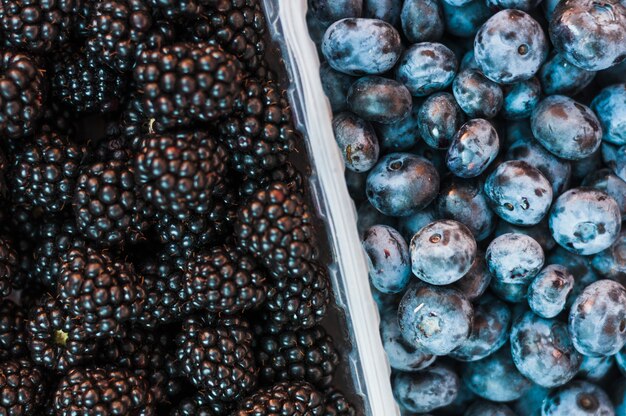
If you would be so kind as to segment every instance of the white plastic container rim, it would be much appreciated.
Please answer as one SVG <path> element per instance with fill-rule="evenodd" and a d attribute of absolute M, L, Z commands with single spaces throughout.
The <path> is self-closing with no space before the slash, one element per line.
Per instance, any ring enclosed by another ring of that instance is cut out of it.
<path fill-rule="evenodd" d="M 319 71 L 320 63 L 316 48 L 309 35 L 306 23 L 307 0 L 263 0 L 267 18 L 273 40 L 280 44 L 290 80 L 289 95 L 298 128 L 305 133 L 308 139 L 306 143 L 312 166 L 311 187 L 317 210 L 326 222 L 334 261 L 331 270 L 337 305 L 344 310 L 354 348 L 350 356 L 350 365 L 356 390 L 363 398 L 365 410 L 369 415 L 378 416 L 401 415 L 391 390 L 390 377 L 391 371 L 381 342 L 379 330 L 380 317 L 369 286 L 367 262 L 356 227 L 356 211 L 345 182 L 343 161 L 332 130 L 332 112 L 322 87 Z"/>

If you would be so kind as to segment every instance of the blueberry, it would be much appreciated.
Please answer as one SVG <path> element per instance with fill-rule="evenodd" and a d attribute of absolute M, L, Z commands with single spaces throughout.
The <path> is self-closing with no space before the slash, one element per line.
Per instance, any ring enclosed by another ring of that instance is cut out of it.
<path fill-rule="evenodd" d="M 622 378 L 617 382 L 617 386 L 614 390 L 613 395 L 613 402 L 615 405 L 615 415 L 620 416 L 626 415 L 626 378 Z"/>
<path fill-rule="evenodd" d="M 486 262 L 489 270 L 493 276 L 494 280 L 508 284 L 527 285 L 537 274 L 543 266 L 544 262 L 544 254 L 542 249 L 538 242 L 527 235 L 510 233 L 504 234 L 492 240 L 487 249 L 486 254 Z"/>
<path fill-rule="evenodd" d="M 492 277 L 487 268 L 483 253 L 477 253 L 474 263 L 470 269 L 461 279 L 451 285 L 453 287 L 462 293 L 468 300 L 473 301 L 481 297 L 488 287 L 491 281 Z"/>
<path fill-rule="evenodd" d="M 626 145 L 615 148 L 609 144 L 603 145 L 603 149 L 615 149 L 612 156 L 615 158 L 611 161 L 610 165 L 613 171 L 617 176 L 623 180 L 626 180 Z M 606 164 L 609 165 L 609 163 Z"/>
<path fill-rule="evenodd" d="M 549 388 L 561 386 L 570 381 L 578 371 L 582 361 L 582 357 L 574 347 L 565 323 L 556 320 L 542 318 L 531 312 L 527 312 L 515 321 L 512 326 L 510 336 L 511 351 L 514 364 L 522 374 L 538 385 Z"/>
<path fill-rule="evenodd" d="M 575 253 L 585 255 L 595 254 L 607 248 L 617 239 L 621 225 L 621 215 L 617 204 L 614 199 L 604 192 L 595 189 L 582 187 L 571 189 L 564 193 L 557 199 L 550 212 L 549 225 L 553 237 L 558 244 L 568 250 Z"/>
<path fill-rule="evenodd" d="M 471 0 L 442 0 L 442 3 L 445 3 L 454 6 L 461 7 L 459 6 L 464 6 L 473 1 Z"/>
<path fill-rule="evenodd" d="M 439 215 L 443 218 L 455 220 L 466 225 L 469 229 L 476 240 L 481 241 L 487 238 L 493 231 L 497 221 L 494 213 L 489 207 L 485 196 L 482 191 L 482 185 L 476 181 L 466 180 L 455 180 L 450 182 L 442 188 L 437 200 L 437 204 Z"/>
<path fill-rule="evenodd" d="M 379 312 L 383 317 L 390 314 L 397 317 L 397 311 L 399 302 L 402 296 L 398 294 L 386 294 L 379 291 L 371 285 L 370 290 L 373 298 L 378 308 Z"/>
<path fill-rule="evenodd" d="M 391 69 L 399 59 L 402 49 L 400 35 L 394 27 L 387 23 L 377 19 L 347 18 L 335 22 L 327 29 L 322 42 L 322 52 L 331 67 L 336 70 L 351 75 L 379 74 Z"/>
<path fill-rule="evenodd" d="M 533 77 L 531 79 L 517 83 L 503 86 L 504 99 L 501 113 L 503 117 L 510 120 L 528 118 L 540 100 L 541 92 L 541 86 L 537 78 Z"/>
<path fill-rule="evenodd" d="M 359 116 L 369 121 L 388 124 L 397 122 L 405 118 L 411 110 L 412 106 L 412 98 L 410 93 L 406 87 L 397 81 L 377 76 L 366 76 L 357 80 L 351 87 L 348 93 L 347 99 L 348 105 L 350 110 Z"/>
<path fill-rule="evenodd" d="M 434 355 L 445 355 L 460 346 L 469 336 L 473 318 L 473 308 L 469 301 L 458 291 L 449 287 L 433 286 L 420 282 L 416 282 L 411 284 L 401 300 L 398 311 L 400 329 L 405 340 L 414 346 Z"/>
<path fill-rule="evenodd" d="M 508 332 L 511 319 L 511 312 L 507 305 L 490 295 L 485 295 L 478 300 L 474 305 L 474 319 L 470 337 L 458 348 L 450 353 L 450 357 L 454 358 L 461 361 L 476 361 L 484 358 L 492 354 L 504 345 L 508 339 Z"/>
<path fill-rule="evenodd" d="M 553 14 L 556 7 L 562 0 L 545 0 L 541 2 L 541 3 L 544 14 L 545 17 L 548 22 L 551 20 Z"/>
<path fill-rule="evenodd" d="M 453 140 L 448 150 L 446 160 L 447 166 L 454 175 L 463 178 L 472 178 L 480 175 L 498 155 L 499 149 L 499 140 L 497 132 L 493 126 L 489 121 L 482 119 L 472 119 L 461 126 L 457 133 L 454 135 Z"/>
<path fill-rule="evenodd" d="M 331 23 L 325 23 L 319 20 L 311 10 L 309 9 L 306 15 L 306 22 L 310 37 L 316 45 L 319 53 L 321 50 L 321 45 L 324 35 L 330 24 Z"/>
<path fill-rule="evenodd" d="M 448 416 L 459 415 L 463 414 L 468 407 L 476 400 L 477 396 L 466 387 L 464 383 L 461 383 L 459 390 L 456 397 L 453 402 L 448 405 L 437 410 L 438 415 Z M 427 415 L 421 415 L 424 416 L 429 416 Z"/>
<path fill-rule="evenodd" d="M 447 175 L 448 171 L 446 165 L 445 156 L 446 158 L 446 151 L 435 149 L 428 146 L 418 146 L 411 151 L 418 155 L 423 157 L 428 160 L 434 165 L 441 177 Z"/>
<path fill-rule="evenodd" d="M 392 384 L 394 395 L 402 408 L 410 412 L 427 412 L 450 404 L 456 396 L 460 387 L 460 382 L 458 377 L 453 370 L 441 364 L 435 364 L 424 370 L 414 373 L 399 373 L 394 376 L 392 380 Z"/>
<path fill-rule="evenodd" d="M 591 383 L 583 381 L 575 381 L 558 389 L 552 390 L 544 400 L 542 408 L 542 416 L 615 416 L 614 408 L 607 394 L 599 387 Z"/>
<path fill-rule="evenodd" d="M 592 172 L 585 177 L 581 186 L 590 187 L 605 192 L 616 201 L 620 209 L 622 215 L 626 215 L 626 183 L 608 169 L 601 169 Z"/>
<path fill-rule="evenodd" d="M 308 0 L 309 11 L 319 20 L 328 24 L 344 18 L 356 18 L 361 17 L 363 5 L 363 0 Z"/>
<path fill-rule="evenodd" d="M 490 288 L 491 292 L 499 298 L 507 302 L 516 304 L 520 304 L 526 300 L 527 291 L 529 284 L 527 283 L 520 284 L 506 283 L 496 279 L 492 279 L 490 283 Z"/>
<path fill-rule="evenodd" d="M 544 94 L 549 95 L 561 94 L 563 95 L 574 96 L 581 92 L 585 87 L 589 85 L 596 75 L 596 71 L 588 71 L 578 67 L 570 63 L 565 58 L 563 54 L 553 51 L 548 59 L 541 68 L 538 74 Z"/>
<path fill-rule="evenodd" d="M 610 247 L 602 251 L 594 256 L 591 264 L 594 270 L 604 278 L 612 279 L 626 285 L 626 230 L 622 230 L 617 239 Z"/>
<path fill-rule="evenodd" d="M 558 195 L 564 192 L 570 181 L 571 173 L 571 165 L 568 161 L 560 159 L 548 151 L 531 137 L 521 139 L 510 145 L 505 158 L 512 160 L 522 160 L 540 171 L 545 177 L 551 183 L 554 195 Z"/>
<path fill-rule="evenodd" d="M 376 128 L 378 135 L 381 148 L 387 151 L 406 151 L 411 149 L 418 143 L 420 136 L 417 130 L 418 122 L 418 113 L 421 107 L 414 102 L 411 112 L 404 118 L 394 123 L 388 124 L 378 124 Z"/>
<path fill-rule="evenodd" d="M 617 171 L 617 167 L 618 153 L 620 148 L 616 145 L 606 142 L 602 142 L 601 147 L 601 152 L 602 162 L 610 169 L 615 172 Z"/>
<path fill-rule="evenodd" d="M 533 225 L 539 223 L 547 213 L 552 202 L 553 193 L 551 184 L 539 170 L 522 161 L 508 161 L 500 164 L 485 180 L 484 191 L 495 213 L 503 219 L 514 224 L 525 225 Z"/>
<path fill-rule="evenodd" d="M 603 130 L 603 140 L 619 145 L 626 145 L 626 83 L 623 83 L 610 86 L 601 90 L 591 103 L 591 108 L 597 115 Z"/>
<path fill-rule="evenodd" d="M 513 9 L 521 10 L 527 12 L 528 12 L 534 9 L 542 0 L 487 0 L 487 4 L 492 10 Z"/>
<path fill-rule="evenodd" d="M 620 4 L 619 0 L 604 0 L 600 2 L 593 0 L 563 0 L 555 7 L 550 24 L 550 38 L 556 50 L 563 54 L 568 61 L 581 68 L 592 71 L 608 68 L 624 60 L 626 56 L 626 6 Z"/>
<path fill-rule="evenodd" d="M 543 401 L 548 394 L 550 390 L 535 384 L 527 390 L 523 396 L 514 403 L 514 409 L 518 415 L 531 416 L 541 416 L 541 409 Z"/>
<path fill-rule="evenodd" d="M 567 300 L 567 308 L 569 308 L 574 301 L 587 286 L 599 279 L 599 277 L 593 269 L 591 265 L 591 259 L 588 257 L 575 254 L 568 251 L 559 246 L 551 252 L 547 259 L 548 262 L 552 264 L 559 264 L 567 267 L 569 272 L 574 276 L 575 283 L 571 293 Z"/>
<path fill-rule="evenodd" d="M 532 383 L 521 374 L 516 368 L 512 360 L 510 348 L 506 345 L 491 355 L 481 360 L 465 363 L 462 372 L 462 379 L 470 390 L 482 398 L 496 402 L 508 402 L 518 399 L 527 390 L 531 387 Z"/>
<path fill-rule="evenodd" d="M 604 70 L 600 71 L 597 79 L 601 86 L 607 86 L 618 83 L 626 83 L 626 59 L 620 63 Z"/>
<path fill-rule="evenodd" d="M 336 115 L 333 120 L 333 129 L 336 141 L 341 151 L 346 168 L 355 172 L 367 172 L 375 166 L 379 157 L 379 143 L 373 126 L 368 122 L 351 113 L 345 112 Z"/>
<path fill-rule="evenodd" d="M 353 77 L 334 70 L 326 61 L 320 66 L 320 76 L 323 89 L 330 102 L 333 112 L 339 112 L 347 110 L 347 102 L 346 100 L 348 92 L 355 78 Z"/>
<path fill-rule="evenodd" d="M 366 199 L 365 190 L 367 174 L 354 172 L 346 169 L 344 175 L 347 187 L 351 198 L 356 202 L 360 203 Z"/>
<path fill-rule="evenodd" d="M 444 22 L 446 27 L 446 31 L 452 35 L 464 38 L 469 38 L 474 36 L 481 26 L 491 15 L 491 13 L 484 0 L 470 0 L 462 5 L 455 5 L 444 0 L 441 4 L 443 11 Z"/>
<path fill-rule="evenodd" d="M 583 378 L 586 380 L 594 383 L 603 381 L 610 373 L 613 368 L 614 360 L 613 356 L 602 356 L 598 357 L 584 356 L 578 373 L 576 378 Z M 621 355 L 619 353 L 614 356 L 617 358 Z"/>
<path fill-rule="evenodd" d="M 496 227 L 494 235 L 496 237 L 508 233 L 515 233 L 528 235 L 537 241 L 545 252 L 553 249 L 556 245 L 556 243 L 552 237 L 549 229 L 547 220 L 544 220 L 533 226 L 528 227 L 526 226 L 517 226 L 501 220 Z"/>
<path fill-rule="evenodd" d="M 364 0 L 364 6 L 363 17 L 364 17 L 382 20 L 387 22 L 396 27 L 400 21 L 401 7 L 401 3 L 396 0 Z"/>
<path fill-rule="evenodd" d="M 515 10 L 502 10 L 491 17 L 478 31 L 474 41 L 474 48 L 475 58 L 485 76 L 493 81 L 500 83 L 515 83 L 532 78 L 537 72 L 548 54 L 548 46 L 546 37 L 540 25 L 531 17 L 523 11 Z"/>
<path fill-rule="evenodd" d="M 401 22 L 403 31 L 405 35 L 410 43 L 417 43 L 427 41 L 434 41 L 438 40 L 442 37 L 444 30 L 444 25 L 441 7 L 437 0 L 405 0 L 401 12 Z"/>
<path fill-rule="evenodd" d="M 370 203 L 385 215 L 394 216 L 406 216 L 426 207 L 435 199 L 439 190 L 439 175 L 432 163 L 421 157 L 406 153 L 393 153 L 384 156 L 370 172 L 367 179 L 366 193 Z"/>
<path fill-rule="evenodd" d="M 480 71 L 480 68 L 475 60 L 474 52 L 471 48 L 470 50 L 466 52 L 463 56 L 461 61 L 459 70 L 462 71 L 468 69 L 474 69 Z"/>
<path fill-rule="evenodd" d="M 592 155 L 577 161 L 571 161 L 572 169 L 572 179 L 580 180 L 586 176 L 590 173 L 602 168 L 602 153 L 600 148 L 596 152 L 592 153 Z"/>
<path fill-rule="evenodd" d="M 626 347 L 623 347 L 614 357 L 615 357 L 615 361 L 619 370 L 622 374 L 622 375 L 626 375 Z M 612 359 L 612 355 L 608 357 L 601 357 L 607 359 Z"/>
<path fill-rule="evenodd" d="M 398 293 L 403 291 L 409 283 L 411 273 L 410 258 L 407 244 L 398 231 L 391 227 L 384 225 L 376 225 L 369 228 L 364 234 L 362 245 L 367 256 L 370 280 L 373 286 L 382 293 Z"/>
<path fill-rule="evenodd" d="M 437 211 L 432 205 L 424 209 L 416 212 L 408 216 L 402 217 L 399 220 L 399 225 L 398 229 L 406 241 L 410 242 L 414 235 L 424 227 L 430 223 L 440 218 Z"/>
<path fill-rule="evenodd" d="M 399 326 L 396 311 L 390 311 L 382 315 L 381 324 L 381 337 L 386 354 L 391 368 L 400 371 L 413 372 L 424 369 L 431 365 L 436 359 L 435 355 L 428 354 L 406 342 L 403 338 Z"/>
<path fill-rule="evenodd" d="M 396 223 L 396 219 L 392 217 L 386 216 L 379 211 L 368 202 L 366 201 L 360 205 L 357 211 L 357 229 L 359 234 L 363 235 L 367 229 L 368 229 L 372 226 L 381 224 L 395 227 Z"/>
<path fill-rule="evenodd" d="M 533 138 L 533 135 L 529 119 L 524 119 L 520 120 L 512 120 L 507 122 L 505 126 L 505 133 L 503 143 L 503 147 L 507 147 L 519 140 L 523 139 L 526 140 Z"/>
<path fill-rule="evenodd" d="M 598 280 L 585 288 L 572 305 L 569 316 L 569 328 L 575 348 L 582 354 L 594 356 L 615 354 L 626 344 L 626 289 L 620 284 L 611 280 Z"/>
<path fill-rule="evenodd" d="M 445 92 L 433 94 L 426 99 L 420 108 L 417 117 L 419 132 L 425 143 L 434 148 L 439 149 L 447 149 L 450 145 L 455 134 L 464 122 L 464 115 L 461 109 L 456 102 L 452 94 Z"/>
<path fill-rule="evenodd" d="M 478 69 L 463 69 L 455 78 L 453 82 L 453 94 L 459 105 L 468 116 L 472 118 L 482 117 L 487 118 L 493 118 L 501 110 L 503 103 L 503 93 L 501 87 L 496 83 L 486 78 Z"/>
<path fill-rule="evenodd" d="M 574 286 L 574 277 L 563 265 L 548 265 L 534 278 L 529 287 L 528 292 L 528 302 L 531 309 L 536 315 L 545 318 L 554 318 L 564 310 L 567 303 L 567 299 L 571 292 Z"/>
<path fill-rule="evenodd" d="M 434 92 L 442 90 L 446 88 L 451 84 L 457 69 L 457 60 L 453 52 L 444 45 L 439 43 L 424 42 L 412 45 L 405 51 L 400 60 L 396 72 L 396 77 L 398 81 L 405 84 L 413 96 L 427 96 Z"/>
<path fill-rule="evenodd" d="M 602 128 L 595 114 L 587 107 L 566 96 L 558 95 L 553 95 L 542 100 L 535 109 L 531 117 L 531 125 L 534 136 L 545 148 L 557 156 L 569 160 L 579 160 L 589 156 L 599 148 L 602 136 Z"/>
<path fill-rule="evenodd" d="M 477 401 L 471 405 L 463 415 L 464 416 L 517 416 L 506 404 L 499 403 L 495 403 L 484 401 Z"/>
<path fill-rule="evenodd" d="M 457 281 L 467 273 L 475 260 L 477 249 L 476 242 L 468 228 L 459 222 L 451 220 L 439 220 L 429 224 L 420 230 L 412 239 L 410 245 L 410 254 L 413 274 L 423 281 L 435 285 L 446 285 Z"/>

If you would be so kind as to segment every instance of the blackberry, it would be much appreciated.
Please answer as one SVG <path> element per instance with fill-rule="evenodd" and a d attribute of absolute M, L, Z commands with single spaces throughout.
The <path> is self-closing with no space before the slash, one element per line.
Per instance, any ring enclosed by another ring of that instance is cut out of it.
<path fill-rule="evenodd" d="M 261 82 L 249 77 L 244 84 L 244 92 L 236 102 L 234 114 L 219 126 L 222 138 L 231 152 L 231 163 L 234 169 L 250 177 L 260 177 L 265 172 L 270 171 L 285 163 L 288 155 L 294 146 L 297 136 L 293 126 L 291 111 L 286 95 L 276 82 L 270 80 Z"/>
<path fill-rule="evenodd" d="M 10 294 L 17 278 L 18 272 L 18 256 L 13 246 L 12 241 L 5 237 L 0 237 L 0 296 L 5 297 Z"/>
<path fill-rule="evenodd" d="M 305 382 L 282 382 L 268 388 L 261 389 L 251 396 L 241 402 L 237 410 L 231 416 L 250 416 L 254 415 L 273 416 L 319 416 L 324 415 L 324 399 L 321 393 L 316 390 L 313 386 Z"/>
<path fill-rule="evenodd" d="M 5 360 L 11 358 L 17 358 L 26 355 L 28 352 L 26 337 L 26 320 L 23 308 L 7 298 L 0 302 L 0 360 Z"/>
<path fill-rule="evenodd" d="M 73 318 L 82 319 L 84 323 L 84 330 L 90 337 L 101 338 L 123 334 L 123 323 L 135 319 L 141 314 L 145 297 L 145 292 L 131 264 L 114 262 L 107 254 L 101 251 L 97 252 L 91 249 L 72 249 L 63 258 L 58 282 L 57 293 L 63 305 L 64 310 Z"/>
<path fill-rule="evenodd" d="M 48 294 L 42 297 L 38 304 L 30 312 L 28 322 L 28 346 L 33 361 L 39 365 L 52 370 L 64 373 L 70 369 L 85 363 L 93 359 L 96 349 L 96 343 L 88 338 L 82 327 L 80 318 L 73 318 L 67 315 L 63 310 L 60 302 Z"/>
<path fill-rule="evenodd" d="M 73 114 L 67 107 L 54 97 L 52 97 L 48 102 L 41 120 L 42 127 L 41 131 L 53 131 L 72 140 L 76 138 L 76 120 Z"/>
<path fill-rule="evenodd" d="M 298 276 L 302 274 L 308 262 L 314 259 L 316 242 L 312 223 L 313 219 L 312 214 L 302 195 L 296 190 L 283 183 L 277 182 L 269 185 L 266 189 L 257 192 L 240 208 L 235 226 L 235 235 L 242 250 L 256 257 L 258 261 L 262 263 L 274 277 L 281 278 L 288 276 Z"/>
<path fill-rule="evenodd" d="M 151 416 L 155 414 L 155 402 L 147 380 L 127 369 L 121 369 L 101 367 L 74 368 L 61 379 L 54 394 L 53 407 L 57 415 L 118 415 Z"/>
<path fill-rule="evenodd" d="M 275 335 L 260 333 L 257 339 L 256 357 L 260 370 L 259 377 L 260 381 L 268 385 L 283 381 L 306 381 L 320 389 L 328 387 L 332 382 L 334 373 L 339 362 L 339 355 L 332 339 L 320 325 L 312 328 L 295 331 L 287 330 Z"/>
<path fill-rule="evenodd" d="M 263 273 L 252 258 L 240 252 L 233 246 L 227 244 L 200 251 L 185 263 L 185 277 L 182 296 L 192 309 L 205 309 L 220 316 L 238 314 L 257 307 L 266 299 L 267 285 Z"/>
<path fill-rule="evenodd" d="M 183 374 L 187 376 L 192 383 L 206 392 L 207 398 L 213 401 L 222 401 L 233 402 L 241 399 L 251 392 L 256 385 L 258 370 L 254 361 L 254 356 L 252 348 L 253 335 L 248 323 L 238 318 L 227 318 L 214 320 L 204 317 L 190 317 L 183 322 L 181 331 L 177 337 L 177 344 L 176 357 L 180 362 Z"/>
<path fill-rule="evenodd" d="M 205 133 L 198 131 L 193 133 L 182 132 L 171 134 L 148 136 L 144 139 L 135 159 L 136 181 L 144 198 L 160 211 L 166 211 L 181 220 L 185 220 L 192 214 L 207 214 L 216 199 L 216 195 L 224 194 L 227 174 L 227 155 L 225 149 Z"/>
<path fill-rule="evenodd" d="M 3 93 L 0 103 L 0 134 L 10 139 L 16 139 L 33 134 L 39 120 L 44 112 L 44 82 L 42 74 L 42 69 L 36 59 L 25 53 L 5 48 L 0 54 L 0 89 Z"/>
<path fill-rule="evenodd" d="M 356 408 L 346 399 L 343 393 L 338 390 L 334 388 L 329 388 L 325 393 L 324 416 L 356 416 L 357 414 Z"/>
<path fill-rule="evenodd" d="M 179 22 L 188 19 L 195 19 L 202 15 L 204 12 L 202 5 L 202 0 L 198 1 L 192 0 L 148 0 L 153 9 L 169 21 Z"/>
<path fill-rule="evenodd" d="M 62 51 L 52 65 L 51 89 L 54 97 L 74 111 L 81 113 L 107 113 L 116 111 L 119 107 L 126 87 L 126 82 L 125 78 L 111 69 L 100 64 L 97 60 L 96 55 L 84 49 Z"/>
<path fill-rule="evenodd" d="M 276 334 L 285 329 L 291 329 L 310 328 L 320 322 L 325 315 L 327 307 L 330 301 L 330 283 L 325 267 L 312 262 L 307 264 L 300 276 L 276 279 L 273 286 L 269 289 L 266 302 L 263 306 L 261 315 L 264 322 L 265 330 L 270 333 Z"/>
<path fill-rule="evenodd" d="M 31 0 L 3 0 L 0 9 L 0 24 L 6 42 L 14 48 L 26 50 L 37 53 L 49 52 L 68 43 L 75 17 L 81 2 L 80 0 L 55 0 L 51 1 Z"/>
<path fill-rule="evenodd" d="M 263 175 L 254 177 L 245 176 L 239 188 L 239 194 L 242 198 L 246 198 L 265 188 L 274 182 L 281 182 L 285 184 L 291 189 L 302 190 L 304 186 L 304 181 L 300 172 L 296 169 L 292 163 L 288 162 L 279 166 Z"/>
<path fill-rule="evenodd" d="M 40 207 L 47 212 L 54 212 L 61 211 L 72 199 L 76 180 L 85 149 L 73 144 L 65 137 L 51 131 L 42 131 L 36 135 L 30 143 L 26 144 L 23 150 L 15 155 L 11 176 L 12 188 L 13 192 L 24 196 L 31 205 Z"/>
<path fill-rule="evenodd" d="M 198 121 L 203 122 L 212 121 L 229 114 L 232 110 L 242 87 L 242 72 L 240 63 L 231 55 L 214 46 L 204 43 L 178 43 L 156 49 L 143 51 L 139 56 L 134 71 L 134 78 L 145 117 L 154 120 L 164 128 L 186 126 Z"/>
<path fill-rule="evenodd" d="M 199 393 L 193 396 L 185 398 L 174 408 L 170 414 L 172 416 L 216 416 L 216 413 L 212 412 L 211 404 L 203 395 Z"/>
<path fill-rule="evenodd" d="M 40 409 L 43 403 L 46 390 L 44 375 L 42 371 L 38 368 L 29 360 L 25 358 L 6 360 L 0 364 L 0 390 L 2 393 L 2 399 L 0 402 L 0 414 L 11 415 L 19 415 L 28 416 L 41 414 Z"/>

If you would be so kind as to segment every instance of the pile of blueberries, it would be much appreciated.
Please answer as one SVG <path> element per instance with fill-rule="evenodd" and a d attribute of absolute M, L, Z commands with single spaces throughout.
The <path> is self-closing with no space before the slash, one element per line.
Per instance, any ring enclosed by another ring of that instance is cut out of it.
<path fill-rule="evenodd" d="M 626 0 L 309 0 L 308 25 L 322 55 L 321 79 L 334 113 L 333 129 L 345 162 L 348 187 L 358 207 L 358 226 L 369 262 L 371 284 L 380 308 L 382 338 L 392 370 L 392 389 L 404 414 L 486 416 L 531 415 L 597 416 L 626 415 L 626 229 L 621 231 L 622 217 L 626 212 Z"/>

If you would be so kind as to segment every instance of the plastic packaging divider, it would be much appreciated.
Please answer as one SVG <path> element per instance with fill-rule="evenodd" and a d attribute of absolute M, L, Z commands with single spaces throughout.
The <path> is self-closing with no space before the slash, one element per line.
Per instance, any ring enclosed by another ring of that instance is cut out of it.
<path fill-rule="evenodd" d="M 379 314 L 369 286 L 367 264 L 356 227 L 356 210 L 348 192 L 344 177 L 344 167 L 332 130 L 330 106 L 322 88 L 319 72 L 320 64 L 315 45 L 309 37 L 306 22 L 307 0 L 263 0 L 272 38 L 280 44 L 290 80 L 289 94 L 298 126 L 308 136 L 307 145 L 314 174 L 311 179 L 311 184 L 319 211 L 325 216 L 335 263 L 333 282 L 338 303 L 344 309 L 350 330 L 352 341 L 356 348 L 351 357 L 353 377 L 358 393 L 362 395 L 367 413 L 373 416 L 391 416 L 400 414 L 393 396 L 389 379 L 390 369 L 379 334 Z"/>

